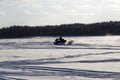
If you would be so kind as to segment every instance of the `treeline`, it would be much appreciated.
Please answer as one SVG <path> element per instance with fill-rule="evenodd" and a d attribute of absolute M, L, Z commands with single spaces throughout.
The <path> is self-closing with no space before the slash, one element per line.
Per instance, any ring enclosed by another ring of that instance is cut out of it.
<path fill-rule="evenodd" d="M 50 26 L 52 25 L 44 26 L 22 26 L 16 25 L 8 27 L 2 28 L 0 30 L 0 38 L 12 38 L 25 37 L 40 36 L 94 36 L 109 35 L 107 34 L 114 35 L 120 35 L 120 22 L 118 21 L 111 21 L 109 22 L 94 23 L 90 24 L 82 24 L 78 23 L 72 24 L 66 24 L 58 25 Z"/>

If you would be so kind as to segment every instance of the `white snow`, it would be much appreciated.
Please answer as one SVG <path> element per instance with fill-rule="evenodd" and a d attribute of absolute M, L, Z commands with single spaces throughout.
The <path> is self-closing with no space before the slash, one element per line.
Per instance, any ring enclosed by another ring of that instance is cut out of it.
<path fill-rule="evenodd" d="M 67 41 L 74 40 L 74 43 L 71 45 L 57 45 L 57 46 L 52 44 L 52 43 L 56 37 L 38 37 L 30 38 L 10 39 L 1 39 L 0 42 L 0 80 L 4 79 L 9 80 L 19 80 L 17 79 L 24 80 L 68 80 L 66 79 L 73 80 L 119 80 L 120 78 L 120 67 L 119 69 L 120 63 L 120 45 L 119 40 L 120 42 L 120 36 L 102 36 L 98 37 L 64 37 Z"/>

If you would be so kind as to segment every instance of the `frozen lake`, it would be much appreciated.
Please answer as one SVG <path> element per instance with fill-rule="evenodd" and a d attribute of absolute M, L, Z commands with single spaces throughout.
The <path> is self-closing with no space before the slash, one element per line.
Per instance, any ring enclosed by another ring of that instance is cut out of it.
<path fill-rule="evenodd" d="M 72 80 L 120 80 L 120 67 L 119 69 L 120 63 L 120 36 L 101 36 L 97 37 L 65 37 L 63 38 L 69 41 L 73 40 L 74 41 L 72 45 L 53 45 L 53 41 L 58 37 L 37 37 L 29 38 L 9 39 L 1 39 L 0 42 L 0 80 L 67 80 L 65 79 Z"/>

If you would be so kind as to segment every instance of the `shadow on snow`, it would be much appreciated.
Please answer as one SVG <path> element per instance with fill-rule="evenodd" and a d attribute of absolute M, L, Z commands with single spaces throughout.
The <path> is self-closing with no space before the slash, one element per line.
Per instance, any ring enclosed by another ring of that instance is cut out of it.
<path fill-rule="evenodd" d="M 98 53 L 92 54 L 94 53 L 85 54 L 69 55 L 61 57 L 55 58 L 47 58 L 43 59 L 29 60 L 13 61 L 8 61 L 0 62 L 0 65 L 3 70 L 1 71 L 0 72 L 0 80 L 11 80 L 9 79 L 18 80 L 24 80 L 26 79 L 21 79 L 6 77 L 7 76 L 75 76 L 91 78 L 118 78 L 120 77 L 120 73 L 118 72 L 113 72 L 101 71 L 85 70 L 75 69 L 67 68 L 63 68 L 49 67 L 41 66 L 44 64 L 54 64 L 71 63 L 99 63 L 116 62 L 120 62 L 120 59 L 114 59 L 98 60 L 88 60 L 72 61 L 65 61 L 61 59 L 67 59 L 71 58 L 70 59 L 79 57 L 95 55 L 105 55 L 109 54 L 120 53 L 120 52 L 105 52 L 103 53 Z M 18 70 L 14 72 L 15 71 L 4 71 L 4 69 L 5 69 Z M 31 65 L 35 65 L 36 66 L 31 66 Z M 60 61 L 61 60 L 63 61 Z"/>

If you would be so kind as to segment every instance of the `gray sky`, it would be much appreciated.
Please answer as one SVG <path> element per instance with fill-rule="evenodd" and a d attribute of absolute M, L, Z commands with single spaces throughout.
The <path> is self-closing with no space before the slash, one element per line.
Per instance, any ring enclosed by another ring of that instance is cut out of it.
<path fill-rule="evenodd" d="M 21 25 L 49 25 L 57 24 L 72 23 L 89 23 L 105 21 L 111 21 L 109 20 L 115 21 L 119 21 L 120 19 L 120 0 L 0 0 L 0 25 L 1 27 L 5 27 L 7 26 L 16 24 Z"/>

